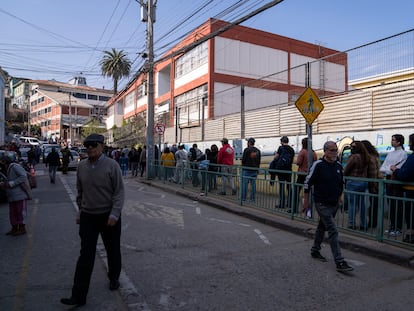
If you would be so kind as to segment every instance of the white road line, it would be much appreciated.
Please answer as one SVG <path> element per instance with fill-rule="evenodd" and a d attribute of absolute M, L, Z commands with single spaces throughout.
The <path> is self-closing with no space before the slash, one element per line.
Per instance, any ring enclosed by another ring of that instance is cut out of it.
<path fill-rule="evenodd" d="M 265 235 L 262 234 L 260 230 L 256 229 L 254 229 L 254 231 L 264 243 L 269 245 L 271 244 L 270 242 Z"/>

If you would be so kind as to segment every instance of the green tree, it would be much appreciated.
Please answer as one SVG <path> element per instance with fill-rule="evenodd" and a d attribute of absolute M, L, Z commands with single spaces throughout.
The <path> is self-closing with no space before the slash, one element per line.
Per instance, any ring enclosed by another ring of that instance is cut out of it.
<path fill-rule="evenodd" d="M 118 82 L 122 77 L 127 77 L 130 73 L 131 65 L 131 61 L 127 57 L 126 53 L 122 50 L 117 51 L 113 47 L 111 51 L 104 51 L 104 56 L 100 62 L 101 70 L 103 76 L 112 77 L 114 84 L 114 94 L 117 94 Z"/>

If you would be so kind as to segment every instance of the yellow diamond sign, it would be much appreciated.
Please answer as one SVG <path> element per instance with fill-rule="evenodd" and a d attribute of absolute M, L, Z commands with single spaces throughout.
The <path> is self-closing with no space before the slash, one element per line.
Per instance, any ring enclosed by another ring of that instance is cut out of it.
<path fill-rule="evenodd" d="M 318 97 L 312 89 L 309 86 L 298 99 L 294 104 L 304 117 L 310 126 L 318 116 L 324 107 Z"/>

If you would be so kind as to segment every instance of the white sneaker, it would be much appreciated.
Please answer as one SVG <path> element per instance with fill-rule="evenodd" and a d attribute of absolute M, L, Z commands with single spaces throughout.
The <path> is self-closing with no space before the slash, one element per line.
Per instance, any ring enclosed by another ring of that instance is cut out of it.
<path fill-rule="evenodd" d="M 393 230 L 389 232 L 389 235 L 393 237 L 396 237 L 402 235 L 402 232 L 398 230 Z"/>

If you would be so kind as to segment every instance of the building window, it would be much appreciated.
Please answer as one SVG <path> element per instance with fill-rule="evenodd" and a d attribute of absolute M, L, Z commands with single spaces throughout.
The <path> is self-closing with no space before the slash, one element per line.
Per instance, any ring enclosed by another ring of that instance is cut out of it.
<path fill-rule="evenodd" d="M 87 95 L 87 99 L 93 100 L 97 100 L 98 98 L 98 96 L 97 95 L 89 94 Z"/>
<path fill-rule="evenodd" d="M 207 63 L 208 59 L 208 50 L 207 41 L 197 46 L 188 52 L 178 59 L 177 58 L 176 64 L 175 77 L 178 78 Z"/>

